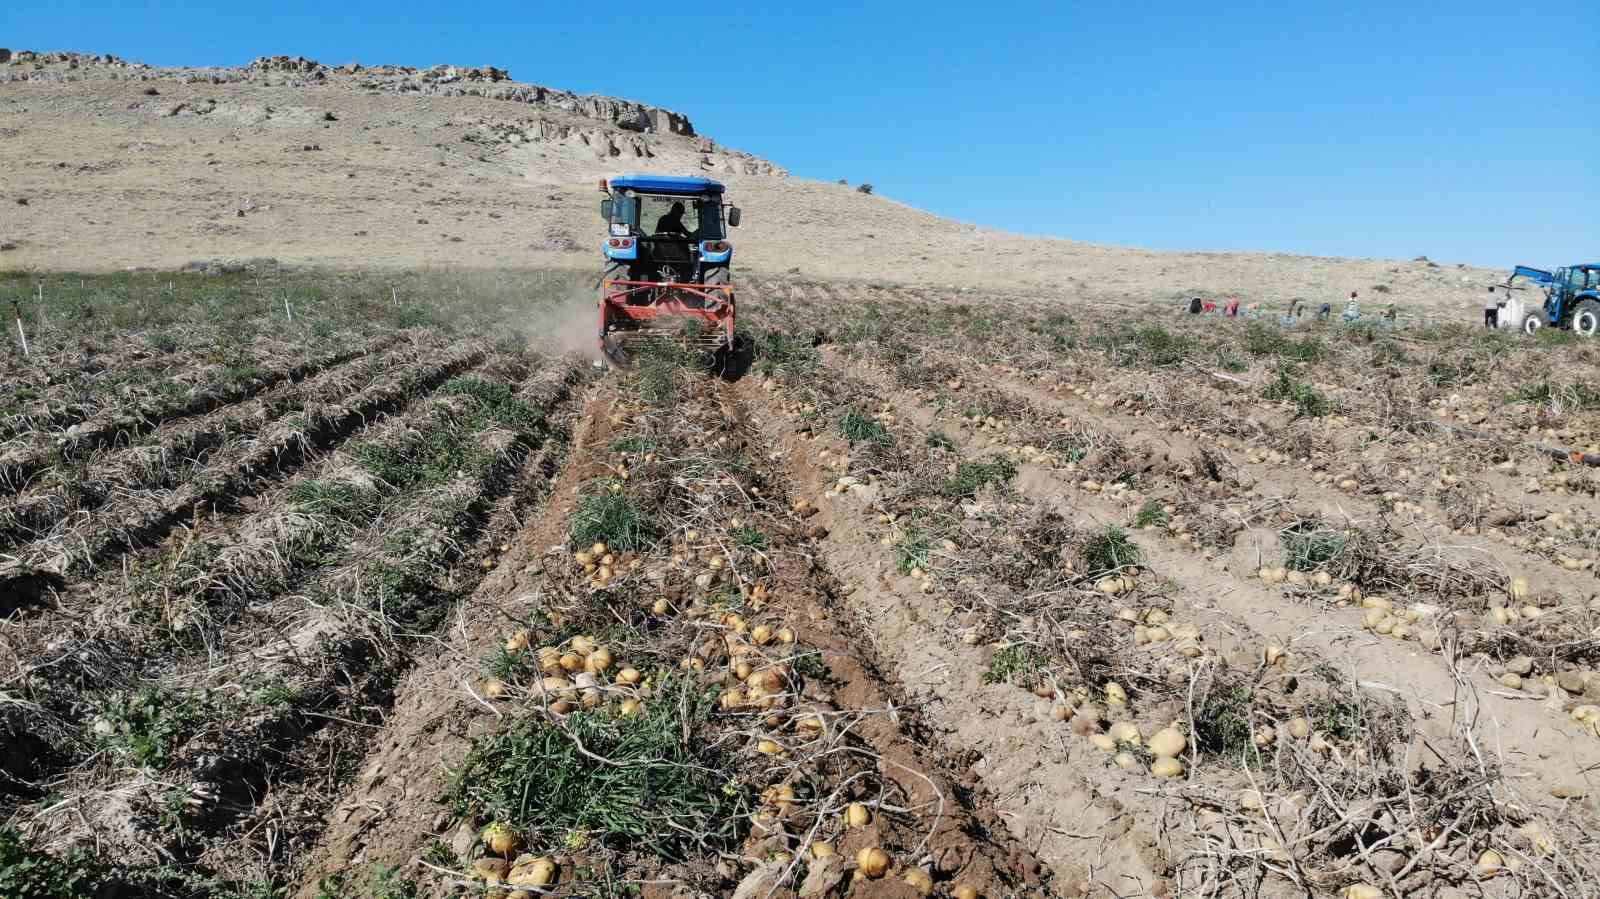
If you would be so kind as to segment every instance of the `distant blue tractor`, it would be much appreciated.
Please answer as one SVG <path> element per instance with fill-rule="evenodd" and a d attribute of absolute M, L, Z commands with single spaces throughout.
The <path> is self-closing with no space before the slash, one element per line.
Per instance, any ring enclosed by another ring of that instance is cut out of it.
<path fill-rule="evenodd" d="M 735 297 L 730 271 L 733 247 L 726 237 L 726 228 L 739 225 L 740 209 L 724 204 L 724 184 L 703 178 L 628 174 L 601 181 L 600 211 L 609 231 L 602 248 L 607 262 L 599 302 L 599 337 L 602 353 L 618 363 L 627 361 L 627 347 L 666 340 L 699 348 L 725 358 L 735 350 Z"/>
<path fill-rule="evenodd" d="M 1506 285 L 1509 293 L 1518 278 L 1523 278 L 1544 289 L 1546 298 L 1542 308 L 1528 310 L 1520 325 L 1523 332 L 1532 334 L 1547 326 L 1569 329 L 1585 337 L 1600 336 L 1600 263 L 1571 265 L 1552 272 L 1521 266 L 1515 268 Z"/>

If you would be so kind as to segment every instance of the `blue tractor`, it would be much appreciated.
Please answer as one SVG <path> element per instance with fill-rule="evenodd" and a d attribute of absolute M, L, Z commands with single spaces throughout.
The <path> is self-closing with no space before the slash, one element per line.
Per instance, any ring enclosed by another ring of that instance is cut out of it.
<path fill-rule="evenodd" d="M 729 276 L 733 249 L 725 229 L 739 225 L 741 210 L 724 202 L 725 185 L 705 178 L 628 174 L 601 181 L 600 211 L 609 231 L 602 248 L 606 261 L 599 301 L 599 338 L 601 351 L 615 362 L 627 362 L 627 347 L 665 340 L 697 347 L 724 358 L 735 350 L 734 287 Z"/>
<path fill-rule="evenodd" d="M 1552 272 L 1521 266 L 1516 267 L 1506 283 L 1507 291 L 1517 289 L 1516 280 L 1522 278 L 1545 290 L 1545 301 L 1542 308 L 1529 310 L 1521 322 L 1521 329 L 1526 333 L 1532 334 L 1547 326 L 1569 329 L 1585 337 L 1600 336 L 1600 263 L 1570 265 Z"/>

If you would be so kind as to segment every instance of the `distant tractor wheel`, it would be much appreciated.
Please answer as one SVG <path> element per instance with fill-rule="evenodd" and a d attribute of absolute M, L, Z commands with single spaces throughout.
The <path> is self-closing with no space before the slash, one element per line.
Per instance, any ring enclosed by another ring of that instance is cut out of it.
<path fill-rule="evenodd" d="M 1547 325 L 1546 316 L 1543 310 L 1536 309 L 1529 312 L 1522 323 L 1522 329 L 1524 333 L 1531 336 L 1535 335 Z"/>
<path fill-rule="evenodd" d="M 1572 319 L 1572 330 L 1582 336 L 1587 337 L 1594 337 L 1600 333 L 1600 301 L 1586 299 L 1577 303 Z"/>

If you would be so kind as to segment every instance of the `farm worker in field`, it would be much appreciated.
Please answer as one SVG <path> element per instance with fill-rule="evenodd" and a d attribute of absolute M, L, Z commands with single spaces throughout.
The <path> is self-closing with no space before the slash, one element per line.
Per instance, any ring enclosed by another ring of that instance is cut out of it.
<path fill-rule="evenodd" d="M 1331 315 L 1331 303 L 1323 302 L 1320 307 L 1318 314 L 1318 319 L 1328 319 Z"/>
<path fill-rule="evenodd" d="M 1487 287 L 1487 294 L 1484 304 L 1484 329 L 1494 329 L 1498 327 L 1499 310 L 1501 305 L 1496 296 L 1494 284 Z"/>
<path fill-rule="evenodd" d="M 658 219 L 655 231 L 656 236 L 676 235 L 688 239 L 689 234 L 682 218 L 686 211 L 683 202 L 674 201 L 668 212 Z"/>
<path fill-rule="evenodd" d="M 1215 312 L 1217 308 L 1217 304 L 1213 301 L 1205 301 L 1203 305 L 1204 311 L 1209 314 Z"/>
<path fill-rule="evenodd" d="M 1200 314 L 1203 308 L 1203 300 L 1199 297 L 1192 297 L 1189 302 L 1188 307 L 1189 314 Z"/>
<path fill-rule="evenodd" d="M 1351 291 L 1346 308 L 1342 316 L 1345 321 L 1353 321 L 1360 318 L 1358 294 L 1356 291 Z"/>
<path fill-rule="evenodd" d="M 1240 303 L 1237 297 L 1229 297 L 1226 307 L 1226 314 L 1230 317 L 1238 317 Z"/>

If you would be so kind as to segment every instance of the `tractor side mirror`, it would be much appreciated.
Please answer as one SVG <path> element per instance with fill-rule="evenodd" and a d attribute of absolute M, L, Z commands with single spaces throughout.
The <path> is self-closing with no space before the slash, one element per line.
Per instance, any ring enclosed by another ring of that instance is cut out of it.
<path fill-rule="evenodd" d="M 603 199 L 600 203 L 600 214 L 605 221 L 610 222 L 612 217 L 613 207 L 613 201 L 610 197 Z"/>
<path fill-rule="evenodd" d="M 728 223 L 730 227 L 738 227 L 740 223 L 741 213 L 739 207 L 730 207 L 728 213 Z"/>

